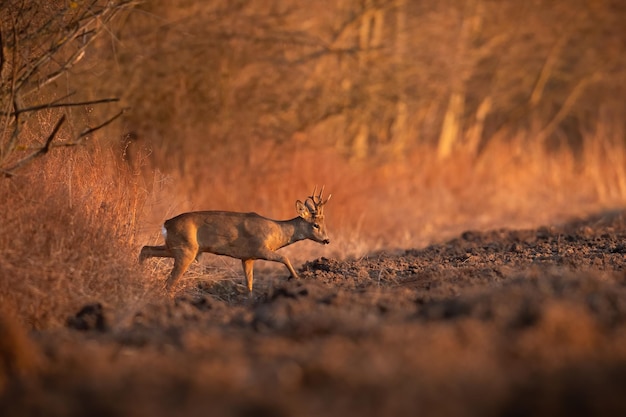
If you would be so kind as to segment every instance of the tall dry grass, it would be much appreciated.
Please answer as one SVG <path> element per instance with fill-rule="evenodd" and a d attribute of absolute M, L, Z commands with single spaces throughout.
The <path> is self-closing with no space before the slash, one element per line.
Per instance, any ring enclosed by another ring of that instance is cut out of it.
<path fill-rule="evenodd" d="M 129 314 L 140 303 L 154 294 L 154 282 L 137 267 L 135 253 L 135 229 L 146 193 L 132 171 L 109 150 L 94 145 L 70 150 L 53 152 L 12 178 L 0 181 L 0 222 L 3 228 L 0 237 L 0 304 L 12 310 L 28 327 L 39 329 L 63 325 L 66 318 L 88 302 L 98 301 L 111 306 L 116 315 Z"/>
<path fill-rule="evenodd" d="M 418 247 L 447 239 L 465 230 L 504 227 L 530 227 L 564 222 L 574 217 L 625 206 L 626 200 L 626 164 L 622 163 L 626 155 L 624 144 L 615 138 L 600 137 L 598 131 L 584 138 L 581 150 L 575 151 L 568 147 L 550 148 L 521 134 L 505 141 L 492 141 L 478 154 L 461 148 L 446 159 L 436 158 L 436 149 L 427 145 L 415 148 L 400 159 L 369 158 L 357 161 L 348 159 L 332 148 L 312 148 L 308 146 L 268 144 L 245 147 L 234 145 L 216 152 L 186 154 L 181 175 L 178 167 L 156 156 L 157 164 L 168 173 L 149 198 L 140 235 L 152 242 L 159 241 L 160 224 L 165 219 L 183 211 L 203 209 L 254 211 L 273 218 L 289 218 L 295 215 L 294 202 L 309 195 L 314 185 L 326 184 L 326 191 L 333 194 L 326 213 L 332 244 L 327 247 L 300 243 L 284 250 L 299 262 L 315 256 L 353 257 L 382 249 Z"/>
<path fill-rule="evenodd" d="M 162 221 L 184 211 L 206 209 L 254 211 L 279 220 L 295 216 L 294 202 L 309 195 L 314 185 L 325 184 L 327 192 L 334 194 L 325 212 L 332 241 L 330 247 L 305 242 L 283 249 L 296 265 L 320 256 L 343 258 L 364 256 L 376 250 L 413 248 L 444 240 L 468 229 L 514 228 L 564 222 L 574 217 L 626 205 L 626 151 L 622 142 L 599 129 L 585 138 L 579 153 L 568 148 L 550 149 L 522 136 L 491 143 L 478 154 L 460 149 L 446 159 L 435 158 L 435 148 L 424 145 L 397 159 L 374 157 L 352 161 L 333 148 L 266 143 L 243 147 L 240 142 L 209 152 L 187 153 L 183 159 L 169 158 L 152 149 L 152 163 L 129 164 L 118 149 L 95 145 L 51 153 L 14 178 L 0 181 L 0 221 L 3 226 L 0 236 L 0 304 L 7 306 L 30 328 L 58 327 L 84 304 L 96 301 L 109 305 L 115 322 L 136 311 L 139 305 L 164 295 L 158 290 L 170 268 L 172 260 L 150 261 L 147 268 L 138 267 L 136 256 L 141 245 L 162 242 L 160 231 Z M 244 283 L 238 261 L 208 256 L 187 275 L 189 286 L 198 278 L 213 280 L 222 277 Z M 260 281 L 265 267 L 260 264 Z"/>

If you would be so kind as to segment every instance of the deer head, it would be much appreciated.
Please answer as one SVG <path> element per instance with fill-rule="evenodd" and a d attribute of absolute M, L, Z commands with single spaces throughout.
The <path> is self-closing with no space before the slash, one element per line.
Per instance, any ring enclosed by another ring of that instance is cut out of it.
<path fill-rule="evenodd" d="M 315 194 L 317 190 L 317 185 L 311 195 L 303 203 L 299 200 L 296 201 L 296 208 L 299 216 L 309 224 L 310 230 L 310 236 L 309 238 L 320 243 L 328 244 L 330 241 L 327 235 L 325 225 L 323 213 L 323 207 L 330 199 L 332 195 L 329 195 L 324 201 L 322 196 L 324 188 L 323 185 L 318 195 Z"/>

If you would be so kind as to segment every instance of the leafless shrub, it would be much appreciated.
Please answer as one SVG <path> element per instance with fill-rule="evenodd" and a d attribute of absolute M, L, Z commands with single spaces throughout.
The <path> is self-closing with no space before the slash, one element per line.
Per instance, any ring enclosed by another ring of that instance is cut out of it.
<path fill-rule="evenodd" d="M 101 98 L 93 100 L 75 100 L 76 91 L 66 91 L 61 95 L 55 84 L 60 78 L 70 76 L 71 71 L 83 58 L 92 44 L 107 28 L 116 15 L 132 6 L 133 1 L 125 0 L 121 2 L 93 0 L 84 2 L 64 1 L 40 2 L 11 0 L 0 4 L 0 173 L 10 177 L 14 172 L 34 159 L 46 154 L 53 147 L 75 146 L 101 128 L 121 116 L 121 111 L 93 125 L 88 125 L 76 132 L 68 132 L 64 141 L 54 141 L 60 136 L 60 131 L 66 120 L 65 112 L 73 108 L 85 108 L 106 103 L 118 102 L 118 98 Z M 38 120 L 41 115 L 55 120 L 52 129 L 45 131 Z"/>

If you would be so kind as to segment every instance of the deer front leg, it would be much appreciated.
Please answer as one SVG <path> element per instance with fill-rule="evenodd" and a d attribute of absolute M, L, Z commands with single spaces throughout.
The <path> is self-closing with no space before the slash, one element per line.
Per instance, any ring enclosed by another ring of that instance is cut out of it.
<path fill-rule="evenodd" d="M 243 259 L 242 262 L 243 267 L 246 278 L 247 286 L 248 289 L 250 294 L 252 294 L 253 288 L 253 266 L 254 260 L 252 259 Z"/>
<path fill-rule="evenodd" d="M 295 270 L 291 264 L 289 260 L 286 256 L 282 256 L 282 258 L 281 262 L 287 267 L 290 272 L 291 275 L 290 275 L 289 279 L 293 278 L 298 279 L 299 277 Z"/>
<path fill-rule="evenodd" d="M 299 278 L 298 275 L 287 257 L 278 253 L 271 251 L 267 251 L 264 255 L 262 259 L 270 261 L 279 262 L 285 265 L 289 271 L 290 275 L 289 279 L 294 278 Z"/>

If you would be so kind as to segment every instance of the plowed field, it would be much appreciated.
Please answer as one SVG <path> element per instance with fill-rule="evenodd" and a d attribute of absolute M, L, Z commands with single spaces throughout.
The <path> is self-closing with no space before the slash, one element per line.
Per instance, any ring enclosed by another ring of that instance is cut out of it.
<path fill-rule="evenodd" d="M 239 283 L 198 280 L 197 287 L 143 307 L 124 323 L 113 323 L 106 306 L 89 305 L 68 320 L 68 328 L 35 334 L 35 342 L 47 365 L 38 377 L 8 386 L 0 402 L 0 415 L 83 416 L 196 416 L 219 415 L 244 416 L 419 416 L 424 415 L 485 416 L 626 415 L 626 213 L 614 212 L 562 225 L 529 230 L 469 231 L 450 241 L 417 250 L 372 254 L 361 259 L 342 261 L 322 258 L 303 264 L 299 281 L 258 274 L 254 297 L 248 298 Z"/>

